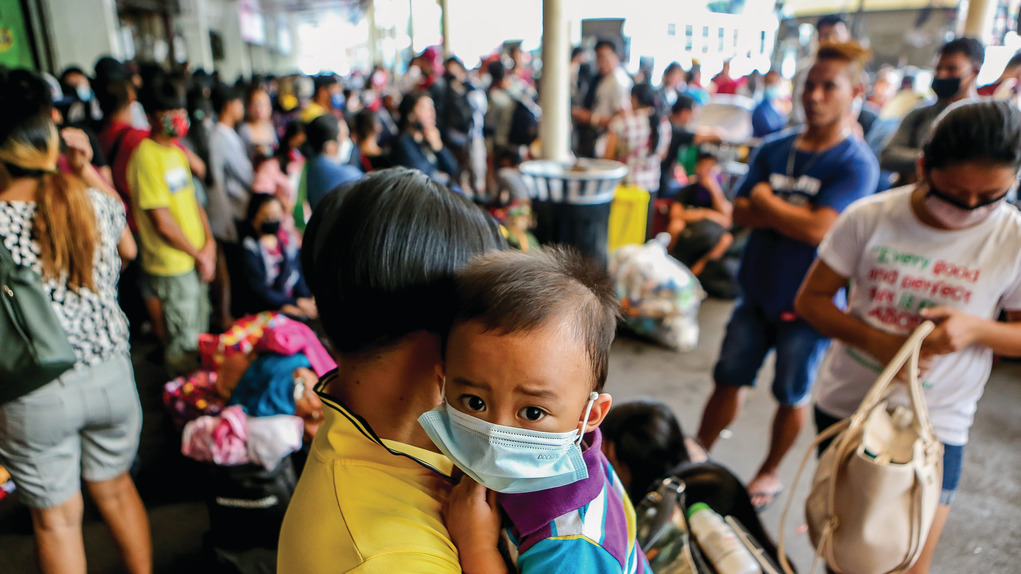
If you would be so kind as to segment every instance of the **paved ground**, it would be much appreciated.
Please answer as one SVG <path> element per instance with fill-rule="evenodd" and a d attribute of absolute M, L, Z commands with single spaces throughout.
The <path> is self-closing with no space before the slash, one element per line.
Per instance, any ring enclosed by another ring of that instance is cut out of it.
<path fill-rule="evenodd" d="M 987 387 L 965 457 L 965 468 L 960 491 L 936 559 L 935 573 L 1021 573 L 1021 448 L 1021 423 L 1016 415 L 1021 405 L 1021 363 L 998 364 Z M 208 517 L 197 486 L 206 478 L 204 469 L 178 455 L 174 435 L 160 405 L 160 372 L 143 358 L 152 346 L 138 345 L 135 361 L 145 414 L 138 483 L 150 512 L 158 573 L 199 573 L 216 570 L 203 566 L 202 537 L 208 527 Z M 731 304 L 709 300 L 702 307 L 703 332 L 698 350 L 681 355 L 623 337 L 614 344 L 608 388 L 618 402 L 643 395 L 666 401 L 676 410 L 686 431 L 695 432 L 703 404 L 711 388 L 710 374 Z M 733 437 L 719 442 L 714 457 L 748 480 L 765 452 L 774 404 L 765 384 L 751 393 L 744 413 L 733 427 Z M 0 502 L 0 574 L 34 573 L 31 527 L 27 511 L 10 497 Z M 111 540 L 93 508 L 86 515 L 85 533 L 90 573 L 120 572 Z M 790 554 L 803 571 L 809 567 L 812 553 L 805 536 L 795 532 L 803 522 L 800 511 L 809 477 L 796 489 L 794 510 L 789 522 Z M 796 458 L 805 452 L 811 437 L 806 432 L 782 469 L 788 493 L 794 491 L 790 483 L 797 466 Z M 767 529 L 775 533 L 786 494 L 762 516 Z"/>

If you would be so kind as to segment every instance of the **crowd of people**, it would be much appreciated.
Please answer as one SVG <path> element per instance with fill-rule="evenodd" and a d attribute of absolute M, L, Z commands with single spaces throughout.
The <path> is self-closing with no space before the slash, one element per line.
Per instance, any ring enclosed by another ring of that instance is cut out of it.
<path fill-rule="evenodd" d="M 503 219 L 529 213 L 516 166 L 538 153 L 539 95 L 528 56 L 519 47 L 483 60 L 473 69 L 431 47 L 414 58 L 400 79 L 377 67 L 366 76 L 259 76 L 228 83 L 215 74 L 100 58 L 91 73 L 71 67 L 57 79 L 25 70 L 0 70 L 0 237 L 17 264 L 37 269 L 79 364 L 36 392 L 0 406 L 0 454 L 32 516 L 43 572 L 85 572 L 80 478 L 107 520 L 128 571 L 151 572 L 152 553 L 145 510 L 128 472 L 138 447 L 141 413 L 129 352 L 131 336 L 154 335 L 170 378 L 199 367 L 198 336 L 227 329 L 241 316 L 273 310 L 314 326 L 340 364 L 315 387 L 325 412 L 281 531 L 279 563 L 282 572 L 377 570 L 504 571 L 508 560 L 522 572 L 551 572 L 561 563 L 595 572 L 647 572 L 649 567 L 636 541 L 632 504 L 696 449 L 667 415 L 663 433 L 643 442 L 682 452 L 637 459 L 623 437 L 644 433 L 645 414 L 622 427 L 603 388 L 618 310 L 607 272 L 563 250 L 535 250 L 524 229 Z M 626 74 L 616 45 L 607 39 L 572 53 L 571 112 L 575 156 L 614 159 L 629 167 L 624 183 L 650 192 L 650 204 L 662 210 L 671 253 L 698 277 L 728 255 L 742 258 L 735 280 L 741 292 L 730 319 L 696 439 L 708 451 L 735 418 L 769 351 L 777 352 L 771 390 L 778 403 L 766 459 L 747 486 L 752 506 L 763 509 L 782 493 L 779 467 L 813 411 L 819 431 L 852 414 L 875 374 L 923 318 L 940 322 L 922 354 L 927 397 L 937 435 L 945 445 L 942 503 L 915 571 L 927 571 L 957 487 L 964 445 L 994 354 L 1021 355 L 1021 251 L 995 247 L 1021 244 L 1021 216 L 1007 201 L 1021 167 L 1021 114 L 1018 110 L 1019 55 L 993 86 L 976 86 L 984 50 L 976 39 L 958 38 L 940 47 L 931 100 L 917 94 L 911 77 L 889 67 L 868 72 L 869 52 L 851 40 L 846 21 L 826 17 L 818 22 L 819 49 L 789 83 L 776 72 L 734 79 L 728 64 L 704 86 L 697 67 L 667 66 L 660 84 Z M 751 95 L 754 142 L 733 142 L 724 130 L 696 126 L 699 109 L 719 95 Z M 722 175 L 717 143 L 751 144 L 747 175 L 731 190 Z M 455 487 L 455 465 L 465 476 Z"/>

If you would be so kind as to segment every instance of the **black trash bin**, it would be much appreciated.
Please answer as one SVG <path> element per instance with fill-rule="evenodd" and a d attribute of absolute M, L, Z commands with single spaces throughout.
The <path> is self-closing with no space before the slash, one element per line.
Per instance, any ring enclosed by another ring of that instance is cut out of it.
<path fill-rule="evenodd" d="M 520 167 L 522 179 L 529 190 L 533 209 L 537 219 L 536 238 L 543 244 L 563 244 L 575 247 L 583 254 L 593 258 L 605 267 L 608 261 L 608 227 L 610 210 L 616 187 L 627 173 L 627 168 L 623 163 L 607 160 L 582 159 L 574 163 L 540 160 L 524 162 Z"/>

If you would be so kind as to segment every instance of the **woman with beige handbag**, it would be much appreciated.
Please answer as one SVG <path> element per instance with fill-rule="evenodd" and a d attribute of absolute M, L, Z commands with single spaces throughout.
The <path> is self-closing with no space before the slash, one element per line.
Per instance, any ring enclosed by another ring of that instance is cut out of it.
<path fill-rule="evenodd" d="M 989 375 L 994 354 L 1021 356 L 1021 213 L 1006 201 L 1021 168 L 1021 111 L 1004 102 L 966 101 L 948 108 L 938 119 L 919 159 L 919 183 L 860 200 L 843 213 L 820 246 L 817 260 L 806 278 L 796 301 L 796 311 L 822 333 L 835 339 L 816 379 L 816 421 L 820 432 L 859 411 L 882 366 L 889 364 L 912 330 L 927 319 L 935 322 L 935 329 L 922 343 L 918 371 L 901 373 L 900 378 L 919 377 L 934 433 L 944 447 L 942 493 L 923 546 L 910 572 L 927 572 L 960 479 L 963 450 L 977 405 Z M 894 388 L 885 406 L 894 409 L 912 404 L 907 388 Z M 848 309 L 842 312 L 833 302 L 833 295 L 850 282 Z M 889 421 L 895 428 L 902 422 L 895 413 Z M 996 322 L 1002 310 L 1007 322 Z"/>

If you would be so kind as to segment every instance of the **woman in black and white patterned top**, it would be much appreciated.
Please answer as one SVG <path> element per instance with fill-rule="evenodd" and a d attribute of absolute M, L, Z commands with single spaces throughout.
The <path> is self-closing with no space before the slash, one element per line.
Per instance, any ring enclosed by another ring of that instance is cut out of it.
<path fill-rule="evenodd" d="M 43 287 L 79 361 L 73 369 L 39 389 L 0 406 L 0 463 L 9 469 L 21 499 L 31 510 L 42 572 L 86 572 L 86 564 L 81 529 L 83 502 L 80 487 L 82 478 L 107 521 L 129 573 L 152 572 L 151 541 L 146 513 L 128 471 L 137 452 L 141 421 L 141 411 L 129 353 L 127 322 L 117 303 L 117 283 L 123 259 L 134 258 L 136 247 L 126 225 L 123 203 L 89 164 L 91 149 L 83 133 L 68 129 L 59 134 L 52 120 L 52 98 L 47 83 L 33 71 L 0 71 L 0 239 L 18 265 L 36 270 L 43 279 Z M 68 149 L 64 158 L 73 175 L 57 172 L 61 138 Z"/>

